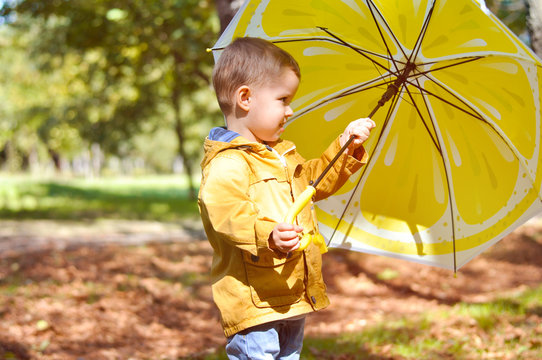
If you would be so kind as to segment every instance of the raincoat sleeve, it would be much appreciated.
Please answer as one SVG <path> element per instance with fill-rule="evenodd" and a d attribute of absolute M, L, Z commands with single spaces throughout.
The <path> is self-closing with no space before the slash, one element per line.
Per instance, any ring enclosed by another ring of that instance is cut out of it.
<path fill-rule="evenodd" d="M 210 232 L 214 238 L 219 238 L 241 249 L 257 255 L 259 247 L 268 247 L 268 238 L 277 222 L 259 215 L 256 204 L 252 202 L 248 195 L 250 170 L 246 160 L 241 157 L 230 154 L 216 156 L 205 176 L 201 186 L 199 204 L 202 217 L 210 241 L 214 241 L 209 234 Z"/>
<path fill-rule="evenodd" d="M 315 201 L 324 199 L 330 196 L 342 187 L 349 177 L 361 168 L 368 161 L 368 155 L 363 147 L 361 146 L 351 155 L 344 153 L 340 156 L 333 166 L 317 187 L 316 193 L 314 197 Z M 339 137 L 338 136 L 323 153 L 320 158 L 306 161 L 302 166 L 303 168 L 302 172 L 307 176 L 307 181 L 313 181 L 317 179 L 326 167 L 340 150 L 341 148 Z"/>

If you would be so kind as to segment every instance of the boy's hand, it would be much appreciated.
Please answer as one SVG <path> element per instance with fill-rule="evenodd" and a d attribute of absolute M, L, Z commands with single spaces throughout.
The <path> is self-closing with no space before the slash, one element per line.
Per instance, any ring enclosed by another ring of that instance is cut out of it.
<path fill-rule="evenodd" d="M 372 129 L 376 126 L 375 122 L 369 118 L 362 118 L 353 121 L 348 125 L 343 133 L 340 138 L 340 142 L 341 148 L 345 144 L 352 135 L 356 137 L 353 140 L 346 151 L 351 154 L 355 151 L 354 150 L 360 147 L 368 138 Z"/>
<path fill-rule="evenodd" d="M 288 253 L 295 250 L 299 247 L 300 237 L 297 235 L 303 231 L 302 227 L 294 224 L 282 223 L 278 223 L 274 228 L 269 239 L 269 245 L 271 249 L 275 249 L 283 253 Z"/>

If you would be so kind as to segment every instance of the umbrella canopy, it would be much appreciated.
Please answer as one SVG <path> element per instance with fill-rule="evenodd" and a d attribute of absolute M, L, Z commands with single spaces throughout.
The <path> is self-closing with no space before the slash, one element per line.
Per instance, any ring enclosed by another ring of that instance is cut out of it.
<path fill-rule="evenodd" d="M 377 124 L 365 146 L 371 156 L 368 164 L 332 197 L 316 204 L 321 231 L 331 246 L 401 258 L 455 270 L 542 210 L 541 193 L 542 174 L 540 136 L 542 65 L 539 59 L 494 16 L 482 10 L 479 3 L 473 0 L 249 0 L 244 4 L 214 47 L 216 57 L 220 56 L 220 49 L 237 37 L 249 36 L 260 37 L 273 42 L 293 55 L 301 66 L 301 84 L 291 107 L 295 110 L 283 136 L 295 142 L 301 154 L 308 158 L 317 156 L 354 119 L 370 115 Z"/>

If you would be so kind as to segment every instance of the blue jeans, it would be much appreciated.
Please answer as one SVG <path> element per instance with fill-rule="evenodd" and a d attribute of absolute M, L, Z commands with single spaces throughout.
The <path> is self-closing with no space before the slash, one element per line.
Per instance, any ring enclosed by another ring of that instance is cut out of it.
<path fill-rule="evenodd" d="M 273 359 L 290 360 L 296 360 L 300 358 L 303 342 L 305 318 L 293 320 L 281 320 L 268 323 L 249 328 L 232 336 L 227 339 L 226 352 L 230 360 L 269 360 Z"/>

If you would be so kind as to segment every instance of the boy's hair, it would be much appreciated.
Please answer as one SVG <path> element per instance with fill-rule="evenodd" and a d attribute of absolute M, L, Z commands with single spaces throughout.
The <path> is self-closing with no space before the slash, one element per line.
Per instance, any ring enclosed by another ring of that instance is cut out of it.
<path fill-rule="evenodd" d="M 214 68 L 212 79 L 219 105 L 225 116 L 233 111 L 233 95 L 236 89 L 243 85 L 261 85 L 267 82 L 271 79 L 280 75 L 281 71 L 286 67 L 294 71 L 298 78 L 300 78 L 300 73 L 299 66 L 295 59 L 287 52 L 268 41 L 259 38 L 247 37 L 235 39 L 232 43 L 225 48 L 219 58 Z"/>

